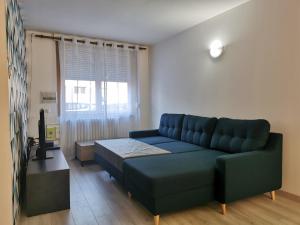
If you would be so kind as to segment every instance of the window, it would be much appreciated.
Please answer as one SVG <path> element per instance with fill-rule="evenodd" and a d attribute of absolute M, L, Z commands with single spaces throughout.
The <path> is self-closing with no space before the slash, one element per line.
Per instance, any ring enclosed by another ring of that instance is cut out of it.
<path fill-rule="evenodd" d="M 85 111 L 95 111 L 96 109 L 96 95 L 95 86 L 96 82 L 95 81 L 75 80 L 65 80 L 65 109 L 67 112 L 78 111 L 76 112 Z"/>
<path fill-rule="evenodd" d="M 123 114 L 127 113 L 129 111 L 128 88 L 128 82 L 107 82 L 101 81 L 100 90 L 96 90 L 96 81 L 74 80 L 65 80 L 65 108 L 66 112 L 94 112 L 97 110 L 100 112 L 99 113 L 103 112 Z M 97 96 L 100 99 L 101 105 L 98 110 L 96 104 L 97 100 Z"/>
<path fill-rule="evenodd" d="M 107 111 L 110 112 L 126 113 L 129 109 L 128 92 L 128 83 L 126 82 L 101 82 L 101 93 L 102 105 L 107 107 Z"/>
<path fill-rule="evenodd" d="M 135 51 L 129 49 L 109 48 L 104 48 L 100 45 L 95 46 L 93 45 L 64 42 L 60 44 L 61 70 L 61 79 L 62 87 L 61 92 L 62 96 L 61 107 L 61 120 L 76 121 L 76 120 L 105 119 L 128 119 L 137 118 L 138 108 L 137 100 L 138 102 L 137 63 L 137 55 Z"/>
<path fill-rule="evenodd" d="M 80 93 L 81 94 L 85 94 L 86 88 L 87 87 L 76 87 L 78 86 L 74 87 L 74 93 L 76 94 Z"/>

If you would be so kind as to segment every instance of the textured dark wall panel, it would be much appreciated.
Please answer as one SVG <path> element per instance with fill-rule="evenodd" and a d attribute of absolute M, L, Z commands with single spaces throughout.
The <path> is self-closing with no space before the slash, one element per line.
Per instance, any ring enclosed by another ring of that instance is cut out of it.
<path fill-rule="evenodd" d="M 13 207 L 14 223 L 16 223 L 16 219 L 19 213 L 20 191 L 21 167 L 22 163 L 26 156 L 27 136 L 28 101 L 27 96 L 27 70 L 25 56 L 25 33 L 19 7 L 16 0 L 7 0 L 7 8 L 6 12 L 7 24 L 7 40 L 8 54 L 9 76 L 10 115 L 11 149 L 13 164 Z"/>

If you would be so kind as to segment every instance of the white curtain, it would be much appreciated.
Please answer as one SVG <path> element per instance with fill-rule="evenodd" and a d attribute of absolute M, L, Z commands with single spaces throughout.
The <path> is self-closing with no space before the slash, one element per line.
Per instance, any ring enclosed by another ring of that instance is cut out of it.
<path fill-rule="evenodd" d="M 76 39 L 72 42 L 60 41 L 60 48 L 61 82 L 61 113 L 60 117 L 61 133 L 61 144 L 67 157 L 73 158 L 75 154 L 75 142 L 111 138 L 128 137 L 128 131 L 139 127 L 140 116 L 139 107 L 139 84 L 137 70 L 137 51 L 126 47 L 122 48 L 113 45 L 112 47 L 103 47 L 102 43 L 95 45 L 78 43 Z"/>

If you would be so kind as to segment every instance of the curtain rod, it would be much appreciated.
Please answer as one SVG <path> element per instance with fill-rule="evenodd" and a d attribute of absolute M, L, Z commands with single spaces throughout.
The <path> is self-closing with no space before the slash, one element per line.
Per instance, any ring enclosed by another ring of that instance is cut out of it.
<path fill-rule="evenodd" d="M 43 35 L 35 34 L 34 37 L 42 38 L 47 39 L 58 40 L 56 41 L 62 40 L 62 37 L 58 37 Z M 145 50 L 148 48 L 142 47 L 137 47 L 133 45 L 127 47 L 130 49 L 136 49 L 136 48 L 140 50 Z M 114 45 L 110 43 L 103 43 L 103 47 L 104 46 L 112 47 Z M 73 39 L 71 38 L 64 38 L 64 42 L 65 41 L 73 42 Z M 98 42 L 94 41 L 90 41 L 89 43 L 93 45 L 98 45 Z M 79 43 L 86 43 L 86 41 L 84 40 L 75 40 Z M 117 44 L 117 47 L 120 48 L 124 48 L 124 45 L 122 44 Z"/>

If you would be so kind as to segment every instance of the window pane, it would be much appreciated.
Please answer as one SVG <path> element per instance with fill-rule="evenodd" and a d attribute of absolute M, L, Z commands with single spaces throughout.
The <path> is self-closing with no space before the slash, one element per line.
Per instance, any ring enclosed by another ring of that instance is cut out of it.
<path fill-rule="evenodd" d="M 75 80 L 65 80 L 65 103 L 66 111 L 95 111 L 96 109 L 96 98 L 95 85 L 95 81 Z"/>
<path fill-rule="evenodd" d="M 103 101 L 102 100 L 102 105 L 105 105 L 106 102 L 107 111 L 110 113 L 124 113 L 128 112 L 129 107 L 128 106 L 128 83 L 126 82 L 101 82 L 101 85 L 102 93 L 101 93 Z"/>

